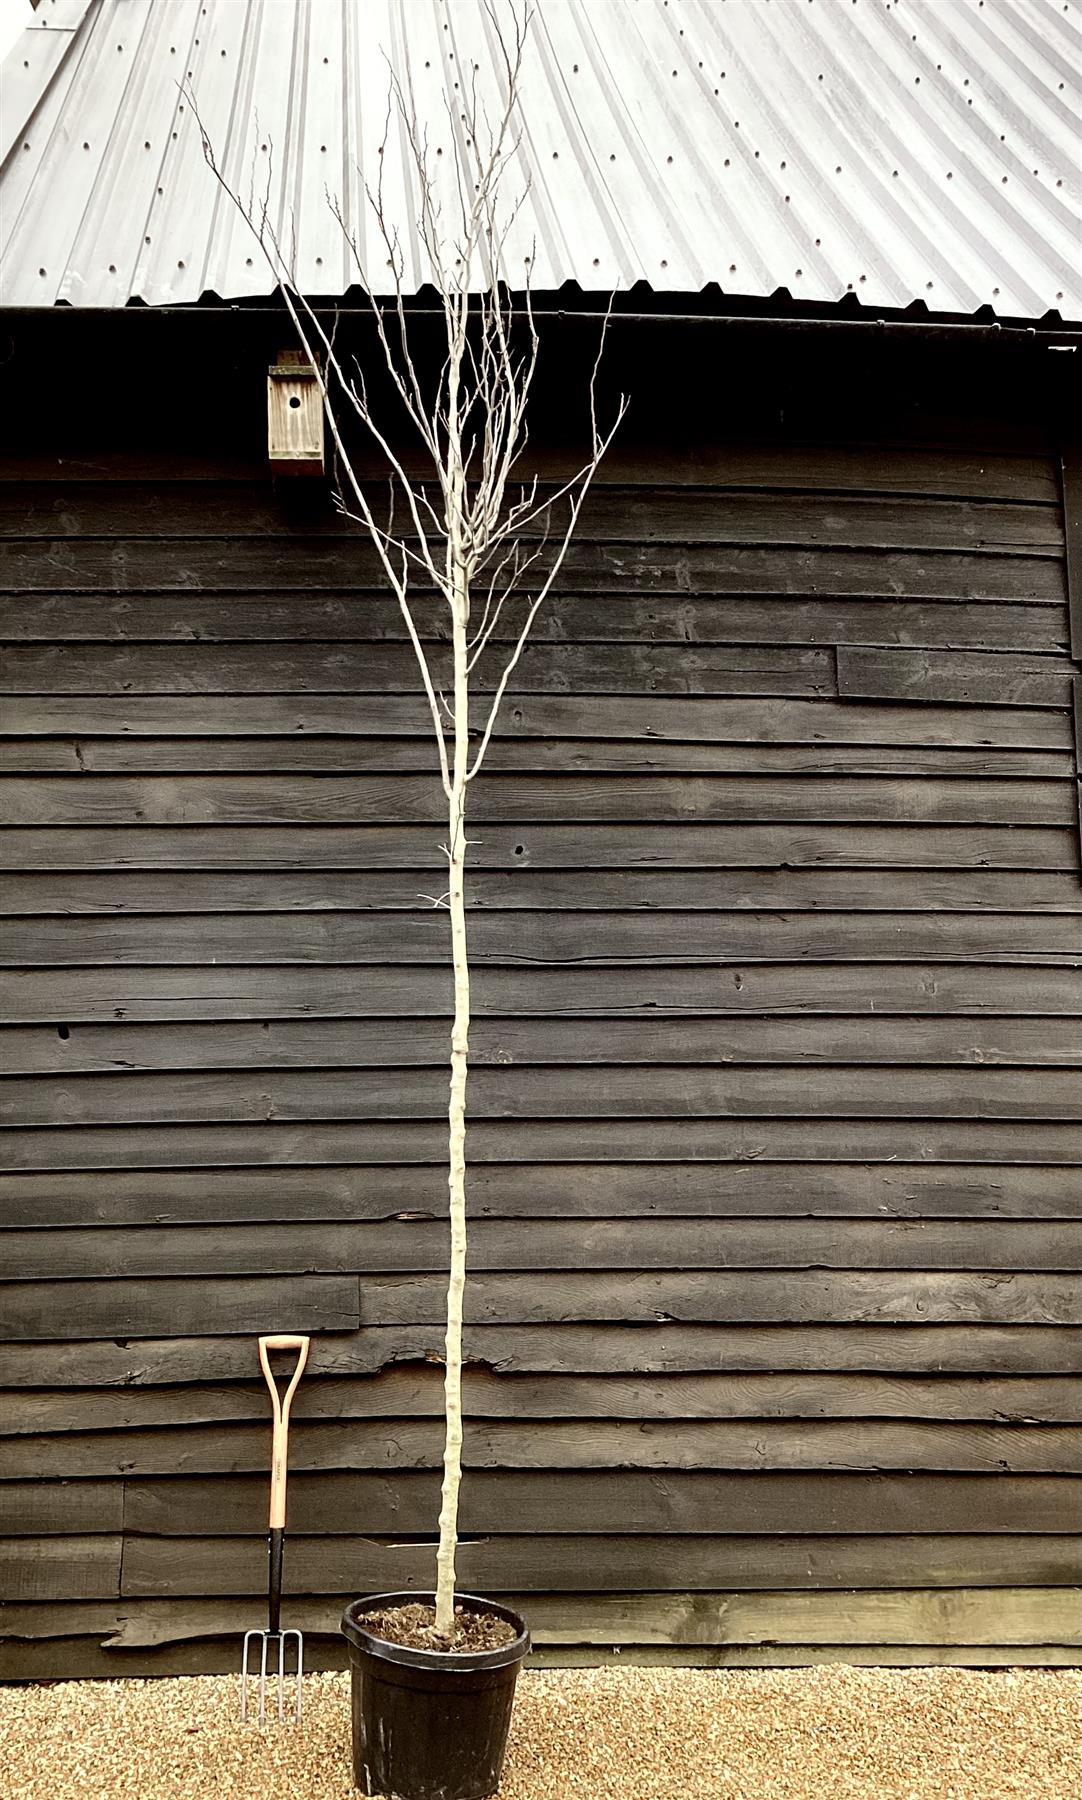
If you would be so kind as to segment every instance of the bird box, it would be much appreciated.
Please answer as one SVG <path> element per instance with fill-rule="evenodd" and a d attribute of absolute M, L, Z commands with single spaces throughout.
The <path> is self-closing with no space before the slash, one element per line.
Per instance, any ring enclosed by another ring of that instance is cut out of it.
<path fill-rule="evenodd" d="M 316 369 L 298 351 L 283 351 L 268 372 L 268 452 L 272 473 L 283 475 L 322 475 L 324 471 L 324 413 L 322 395 Z"/>

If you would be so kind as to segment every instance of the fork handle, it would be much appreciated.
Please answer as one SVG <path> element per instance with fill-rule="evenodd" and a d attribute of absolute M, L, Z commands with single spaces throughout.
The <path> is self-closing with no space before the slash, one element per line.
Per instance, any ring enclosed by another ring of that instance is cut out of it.
<path fill-rule="evenodd" d="M 292 1400 L 307 1360 L 310 1342 L 309 1336 L 288 1334 L 260 1337 L 258 1341 L 260 1363 L 270 1393 L 272 1406 L 272 1442 L 269 1526 L 272 1533 L 283 1530 L 286 1522 L 286 1504 L 289 1420 Z M 298 1354 L 294 1370 L 283 1395 L 279 1393 L 269 1361 L 269 1351 L 296 1348 Z"/>

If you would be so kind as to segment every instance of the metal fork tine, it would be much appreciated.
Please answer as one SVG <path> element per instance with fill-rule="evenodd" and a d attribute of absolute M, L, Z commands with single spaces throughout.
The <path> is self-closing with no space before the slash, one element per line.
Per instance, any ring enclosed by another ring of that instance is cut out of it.
<path fill-rule="evenodd" d="M 250 1630 L 244 1634 L 243 1647 L 243 1660 L 241 1678 L 241 1722 L 246 1724 L 248 1715 L 248 1691 L 250 1654 L 249 1646 L 252 1639 L 261 1635 L 258 1631 Z"/>
<path fill-rule="evenodd" d="M 296 1640 L 296 1665 L 294 1679 L 293 1722 L 299 1725 L 303 1715 L 303 1635 L 299 1630 L 289 1629 L 282 1633 L 282 1646 L 284 1654 L 286 1639 Z"/>
<path fill-rule="evenodd" d="M 241 1723 L 247 1723 L 249 1714 L 249 1682 L 257 1672 L 252 1666 L 250 1646 L 254 1639 L 259 1643 L 259 1699 L 257 1721 L 261 1726 L 266 1722 L 268 1684 L 274 1670 L 270 1660 L 270 1644 L 276 1640 L 279 1649 L 276 1674 L 278 1689 L 278 1716 L 281 1723 L 287 1720 L 286 1684 L 292 1678 L 294 1684 L 291 1723 L 300 1724 L 303 1716 L 304 1639 L 299 1629 L 289 1629 L 276 1633 L 253 1629 L 244 1634 L 241 1679 Z M 291 1671 L 288 1665 L 288 1646 L 291 1641 L 295 1647 L 295 1668 Z"/>
<path fill-rule="evenodd" d="M 261 1635 L 262 1642 L 260 1680 L 258 1724 L 261 1728 L 265 1724 L 266 1710 L 266 1692 L 268 1673 L 268 1650 L 269 1644 L 268 1635 L 264 1631 Z"/>

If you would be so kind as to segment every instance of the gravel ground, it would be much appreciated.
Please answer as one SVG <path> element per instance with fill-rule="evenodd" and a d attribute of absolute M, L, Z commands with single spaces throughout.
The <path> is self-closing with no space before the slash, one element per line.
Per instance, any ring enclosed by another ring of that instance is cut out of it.
<path fill-rule="evenodd" d="M 975 1672 L 949 1668 L 897 1671 L 830 1665 L 803 1670 L 701 1672 L 665 1669 L 529 1672 L 521 1677 L 501 1800 L 1077 1800 L 1082 1787 L 1079 1722 L 1082 1677 L 1072 1672 Z M 235 1676 L 58 1684 L 0 1689 L 0 1784 L 12 1800 L 95 1800 L 139 1795 L 139 1800 L 354 1800 L 349 1761 L 348 1677 L 335 1674 L 306 1677 L 306 1716 L 302 1727 L 240 1728 Z"/>

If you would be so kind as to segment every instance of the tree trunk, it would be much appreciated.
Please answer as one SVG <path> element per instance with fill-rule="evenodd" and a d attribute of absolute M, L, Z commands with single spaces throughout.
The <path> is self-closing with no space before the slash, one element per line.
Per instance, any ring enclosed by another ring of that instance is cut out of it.
<path fill-rule="evenodd" d="M 470 995 L 464 890 L 466 777 L 468 762 L 468 596 L 462 589 L 456 594 L 453 612 L 454 695 L 454 759 L 449 807 L 448 892 L 454 983 L 454 1013 L 451 1042 L 449 1108 L 449 1164 L 450 1257 L 445 1344 L 445 1445 L 437 1570 L 436 1631 L 450 1638 L 454 1622 L 455 1561 L 462 1446 L 461 1390 L 463 1306 L 467 1254 L 465 1137 Z"/>

